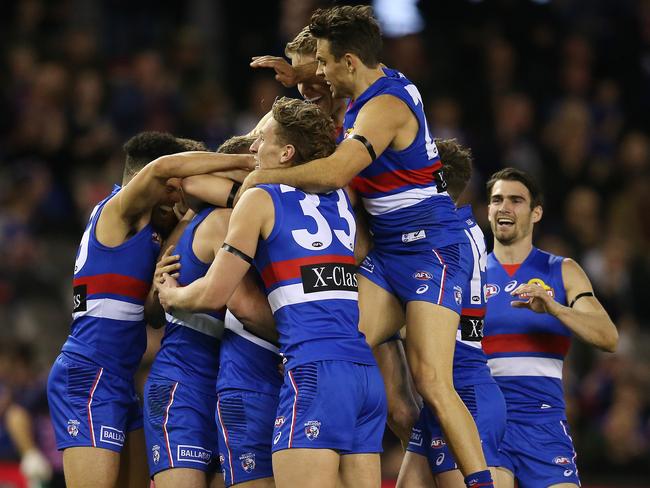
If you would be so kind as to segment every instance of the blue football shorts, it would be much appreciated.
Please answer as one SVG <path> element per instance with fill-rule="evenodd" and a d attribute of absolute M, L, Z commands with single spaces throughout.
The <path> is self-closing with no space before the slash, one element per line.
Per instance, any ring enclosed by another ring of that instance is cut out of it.
<path fill-rule="evenodd" d="M 291 448 L 333 449 L 341 454 L 382 453 L 382 441 L 387 415 L 387 407 L 383 380 L 378 367 L 337 360 L 326 360 L 300 365 L 286 372 L 280 396 L 273 437 L 273 452 Z"/>
<path fill-rule="evenodd" d="M 506 427 L 506 404 L 500 389 L 496 383 L 481 384 L 458 388 L 458 393 L 473 417 L 477 427 L 487 465 L 493 467 L 500 466 L 499 448 L 503 439 Z M 426 405 L 421 411 L 419 419 L 413 429 L 407 450 L 426 457 L 434 475 L 447 471 L 457 469 L 456 461 L 446 442 L 439 422 L 436 416 Z"/>
<path fill-rule="evenodd" d="M 90 360 L 78 355 L 69 353 L 61 353 L 54 362 L 48 378 L 47 393 L 51 418 L 54 427 L 57 448 L 61 450 L 71 447 L 95 447 L 121 452 L 127 433 L 143 427 L 142 412 L 132 379 L 126 379 L 110 372 Z"/>

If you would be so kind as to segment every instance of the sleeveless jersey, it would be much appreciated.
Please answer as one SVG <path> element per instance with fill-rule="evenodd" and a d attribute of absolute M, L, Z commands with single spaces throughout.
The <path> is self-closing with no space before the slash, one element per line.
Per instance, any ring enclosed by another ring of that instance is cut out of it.
<path fill-rule="evenodd" d="M 457 209 L 457 215 L 465 227 L 465 235 L 471 247 L 473 267 L 471 281 L 463 288 L 461 317 L 456 339 L 456 348 L 454 354 L 453 372 L 454 384 L 456 388 L 485 383 L 495 383 L 487 364 L 487 358 L 480 343 L 483 337 L 483 325 L 485 314 L 485 300 L 484 289 L 486 282 L 486 274 L 487 256 L 484 237 L 483 233 L 473 217 L 471 205 L 467 205 Z"/>
<path fill-rule="evenodd" d="M 456 216 L 454 204 L 445 189 L 439 174 L 442 167 L 436 146 L 429 132 L 421 96 L 416 87 L 398 71 L 384 68 L 385 76 L 378 79 L 349 106 L 344 119 L 345 138 L 352 134 L 357 116 L 364 105 L 374 97 L 385 95 L 391 95 L 403 101 L 417 118 L 419 126 L 417 135 L 411 146 L 397 152 L 389 147 L 374 161 L 352 180 L 351 186 L 358 192 L 370 217 L 370 226 L 375 247 L 382 251 L 426 251 L 465 241 L 463 228 Z"/>
<path fill-rule="evenodd" d="M 230 389 L 244 390 L 274 395 L 278 394 L 283 381 L 278 368 L 281 361 L 279 350 L 275 345 L 260 338 L 246 330 L 241 322 L 228 310 L 225 319 L 225 328 L 221 344 L 219 375 L 217 383 L 217 392 L 221 393 Z"/>
<path fill-rule="evenodd" d="M 509 304 L 514 298 L 509 294 L 519 285 L 525 283 L 538 283 L 559 303 L 566 306 L 566 298 L 561 269 L 563 258 L 534 248 L 512 277 L 508 275 L 492 252 L 488 257 L 488 284 L 485 290 L 488 302 L 484 331 L 483 347 L 488 357 L 490 368 L 506 399 L 509 420 L 531 423 L 544 423 L 566 419 L 562 380 L 563 360 L 570 346 L 571 332 L 556 318 L 547 314 L 539 314 L 526 309 L 515 309 Z"/>
<path fill-rule="evenodd" d="M 262 278 L 280 338 L 281 351 L 289 369 L 310 362 L 324 360 L 340 360 L 372 365 L 376 364 L 364 336 L 358 331 L 358 297 L 353 250 L 356 232 L 356 226 L 350 203 L 344 191 L 340 190 L 326 194 L 308 194 L 287 185 L 259 185 L 272 197 L 275 211 L 275 225 L 267 239 L 259 241 L 254 264 Z"/>
<path fill-rule="evenodd" d="M 95 237 L 96 223 L 106 203 L 121 189 L 116 185 L 111 194 L 93 209 L 76 255 L 73 283 L 73 308 L 71 332 L 62 348 L 63 352 L 77 354 L 124 378 L 132 378 L 146 348 L 146 335 L 144 315 L 144 303 L 149 291 L 160 247 L 158 235 L 149 224 L 116 248 L 104 246 Z"/>
<path fill-rule="evenodd" d="M 151 368 L 151 373 L 184 383 L 203 390 L 213 395 L 219 369 L 219 352 L 220 338 L 223 332 L 224 309 L 213 313 L 195 313 L 175 311 L 173 315 L 166 313 L 167 322 L 160 349 Z M 195 255 L 192 246 L 196 229 L 215 208 L 207 207 L 199 212 L 186 227 L 176 245 L 174 252 L 180 256 L 180 273 L 178 281 L 181 286 L 185 286 L 204 276 L 212 263 L 204 263 Z"/>

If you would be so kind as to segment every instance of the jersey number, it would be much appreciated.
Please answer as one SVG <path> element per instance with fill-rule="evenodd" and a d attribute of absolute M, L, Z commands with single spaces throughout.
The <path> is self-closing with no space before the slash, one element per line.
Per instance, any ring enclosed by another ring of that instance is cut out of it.
<path fill-rule="evenodd" d="M 328 222 L 318 209 L 320 203 L 320 199 L 317 195 L 311 194 L 303 194 L 305 198 L 299 201 L 303 214 L 311 218 L 316 222 L 317 228 L 315 233 L 311 233 L 306 229 L 297 229 L 292 231 L 292 235 L 296 243 L 305 249 L 314 250 L 323 250 L 330 246 L 333 240 L 333 235 L 349 250 L 353 251 L 356 231 L 356 223 L 353 215 L 350 211 L 346 197 L 341 189 L 336 192 L 338 197 L 337 206 L 338 212 L 340 217 L 345 220 L 349 229 L 349 233 L 340 229 L 336 229 L 332 230 Z M 282 191 L 294 191 L 295 188 L 282 185 Z"/>

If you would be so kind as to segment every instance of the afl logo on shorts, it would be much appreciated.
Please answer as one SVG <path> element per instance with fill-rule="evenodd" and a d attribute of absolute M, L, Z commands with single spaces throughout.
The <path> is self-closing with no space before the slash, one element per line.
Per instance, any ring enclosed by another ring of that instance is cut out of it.
<path fill-rule="evenodd" d="M 275 428 L 279 428 L 280 427 L 284 424 L 285 420 L 285 417 L 283 416 L 279 416 L 281 417 L 276 417 L 274 424 Z"/>
<path fill-rule="evenodd" d="M 304 424 L 305 426 L 305 434 L 308 440 L 312 441 L 318 437 L 320 433 L 320 429 L 321 423 L 318 421 L 309 421 Z"/>
<path fill-rule="evenodd" d="M 498 285 L 489 283 L 485 285 L 485 295 L 486 299 L 488 299 L 496 295 L 500 292 L 500 288 Z"/>
<path fill-rule="evenodd" d="M 434 277 L 433 276 L 432 274 L 426 271 L 417 271 L 412 275 L 414 279 L 426 281 L 426 280 L 430 280 Z"/>
<path fill-rule="evenodd" d="M 433 438 L 431 441 L 431 448 L 435 449 L 439 449 L 445 446 L 446 444 L 443 438 L 437 437 L 438 438 Z"/>
<path fill-rule="evenodd" d="M 553 463 L 563 466 L 571 464 L 571 461 L 568 457 L 564 456 L 558 456 L 553 459 Z"/>

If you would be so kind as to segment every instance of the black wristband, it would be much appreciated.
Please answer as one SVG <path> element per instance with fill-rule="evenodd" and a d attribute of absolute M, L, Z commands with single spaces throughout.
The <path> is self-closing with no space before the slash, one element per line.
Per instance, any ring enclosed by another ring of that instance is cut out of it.
<path fill-rule="evenodd" d="M 250 265 L 254 264 L 253 263 L 253 258 L 242 252 L 236 248 L 224 242 L 221 248 L 226 251 L 238 257 Z"/>
<path fill-rule="evenodd" d="M 233 206 L 234 200 L 239 189 L 241 188 L 242 184 L 238 182 L 233 182 L 233 186 L 232 187 L 226 203 L 226 208 L 233 208 Z"/>
<path fill-rule="evenodd" d="M 355 139 L 359 141 L 364 144 L 370 156 L 372 161 L 374 161 L 377 157 L 373 147 L 365 137 L 361 135 L 356 134 L 352 134 L 350 137 L 351 139 Z"/>
<path fill-rule="evenodd" d="M 593 297 L 595 296 L 593 292 L 589 291 L 590 292 L 584 292 L 577 295 L 570 304 L 569 306 L 571 309 L 578 299 L 585 297 Z"/>

